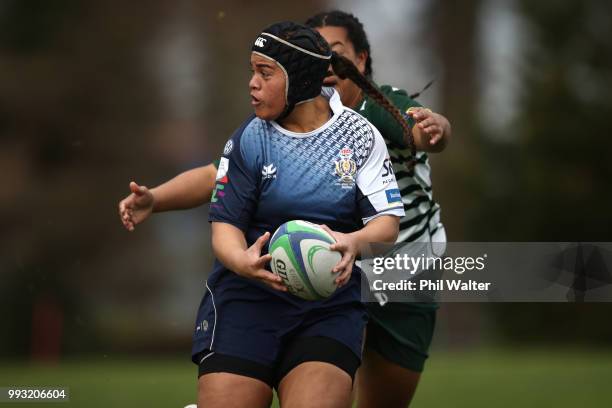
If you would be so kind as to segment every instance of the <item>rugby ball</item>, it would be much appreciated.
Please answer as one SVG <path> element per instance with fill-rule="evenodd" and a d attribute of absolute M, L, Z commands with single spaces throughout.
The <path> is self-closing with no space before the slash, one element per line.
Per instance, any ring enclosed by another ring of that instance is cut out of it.
<path fill-rule="evenodd" d="M 331 272 L 333 268 L 340 260 L 342 255 L 338 252 L 329 250 L 330 245 L 337 241 L 319 225 L 300 220 L 294 220 L 283 224 L 276 230 L 270 241 L 269 252 L 272 257 L 271 264 L 272 271 L 280 277 L 290 293 L 303 299 L 310 300 L 318 300 L 330 297 L 337 287 L 335 280 L 338 275 Z"/>

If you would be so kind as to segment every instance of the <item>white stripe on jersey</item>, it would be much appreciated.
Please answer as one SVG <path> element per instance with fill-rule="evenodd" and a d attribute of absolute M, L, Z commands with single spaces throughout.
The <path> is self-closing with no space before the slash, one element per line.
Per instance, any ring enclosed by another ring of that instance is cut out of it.
<path fill-rule="evenodd" d="M 417 161 L 415 165 L 413 177 L 406 175 L 407 169 L 405 157 L 410 157 L 409 149 L 398 149 L 389 147 L 390 156 L 395 159 L 393 163 L 399 189 L 402 193 L 402 200 L 406 214 L 400 221 L 400 231 L 397 242 L 413 241 L 423 239 L 425 235 L 430 236 L 435 231 L 443 228 L 440 218 L 440 207 L 433 199 L 431 184 L 431 170 L 426 153 L 417 151 Z M 418 218 L 422 219 L 415 222 Z"/>
<path fill-rule="evenodd" d="M 417 151 L 417 162 L 414 169 L 414 177 L 405 175 L 408 171 L 406 164 L 411 156 L 410 149 L 401 149 L 395 148 L 385 139 L 390 157 L 392 161 L 397 182 L 400 192 L 409 188 L 410 191 L 401 195 L 406 215 L 400 219 L 400 232 L 396 242 L 414 241 L 424 239 L 426 234 L 428 239 L 434 242 L 446 242 L 446 235 L 440 219 L 440 206 L 433 199 L 431 177 L 431 170 L 426 153 Z M 415 205 L 411 205 L 416 199 L 425 197 L 428 199 Z M 366 106 L 366 99 L 358 110 L 362 112 Z M 423 218 L 417 222 L 410 222 L 419 216 Z"/>

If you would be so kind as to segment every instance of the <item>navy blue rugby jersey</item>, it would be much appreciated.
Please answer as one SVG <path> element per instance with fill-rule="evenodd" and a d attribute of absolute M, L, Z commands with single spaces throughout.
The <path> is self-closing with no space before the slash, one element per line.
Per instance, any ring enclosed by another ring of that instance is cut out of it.
<path fill-rule="evenodd" d="M 249 246 L 266 231 L 272 233 L 284 222 L 297 219 L 328 225 L 333 230 L 347 233 L 361 229 L 367 222 L 381 215 L 404 216 L 403 205 L 384 140 L 376 128 L 360 115 L 343 105 L 337 92 L 331 88 L 323 88 L 322 95 L 328 98 L 333 115 L 322 127 L 307 133 L 294 133 L 283 128 L 274 121 L 265 121 L 253 116 L 246 120 L 226 144 L 219 163 L 215 190 L 211 199 L 209 221 L 229 223 L 243 231 Z M 221 281 L 243 279 L 217 262 L 208 282 L 209 287 Z M 252 280 L 253 285 L 259 286 L 279 296 L 292 296 L 267 287 Z"/>

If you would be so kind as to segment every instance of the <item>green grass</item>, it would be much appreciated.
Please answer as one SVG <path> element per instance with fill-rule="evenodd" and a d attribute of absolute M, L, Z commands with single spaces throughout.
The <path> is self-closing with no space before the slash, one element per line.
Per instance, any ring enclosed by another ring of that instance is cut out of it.
<path fill-rule="evenodd" d="M 540 351 L 531 350 L 510 352 L 497 350 L 488 352 L 451 354 L 434 352 L 425 372 L 413 403 L 414 407 L 427 407 L 450 406 L 458 408 L 467 407 L 612 407 L 612 391 L 610 380 L 612 376 L 612 352 L 588 353 L 577 351 Z"/>
<path fill-rule="evenodd" d="M 489 351 L 454 353 L 433 352 L 412 406 L 417 407 L 540 407 L 544 406 L 565 407 L 612 407 L 612 390 L 610 386 L 612 375 L 612 353 L 587 353 L 576 351 Z M 14 405 L 22 408 L 47 406 L 86 407 L 150 407 L 181 408 L 196 400 L 196 368 L 186 360 L 157 358 L 120 360 L 98 359 L 67 361 L 55 366 L 45 366 L 12 362 L 0 364 L 0 386 L 18 385 L 25 386 L 66 386 L 70 388 L 71 400 L 66 403 L 22 403 L 18 404 L 0 403 L 0 408 Z"/>

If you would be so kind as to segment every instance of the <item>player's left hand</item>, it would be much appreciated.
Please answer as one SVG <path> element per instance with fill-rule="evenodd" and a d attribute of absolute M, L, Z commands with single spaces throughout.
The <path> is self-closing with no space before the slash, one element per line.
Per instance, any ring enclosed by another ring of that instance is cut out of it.
<path fill-rule="evenodd" d="M 441 115 L 425 108 L 413 108 L 409 113 L 417 123 L 417 125 L 429 138 L 429 143 L 433 145 L 437 144 L 444 136 L 444 131 L 447 120 Z"/>
<path fill-rule="evenodd" d="M 234 272 L 241 276 L 248 278 L 257 280 L 277 290 L 286 292 L 287 290 L 280 277 L 265 269 L 265 265 L 271 261 L 272 257 L 269 253 L 262 255 L 263 247 L 270 237 L 270 233 L 266 232 L 258 238 L 255 243 L 245 250 L 240 257 L 240 267 L 235 268 Z"/>
<path fill-rule="evenodd" d="M 358 253 L 358 242 L 351 234 L 347 234 L 334 231 L 325 225 L 321 225 L 323 229 L 331 235 L 337 241 L 328 248 L 333 251 L 337 251 L 341 253 L 342 257 L 339 263 L 332 269 L 332 273 L 340 273 L 336 279 L 337 287 L 342 287 L 349 281 L 355 260 Z"/>

